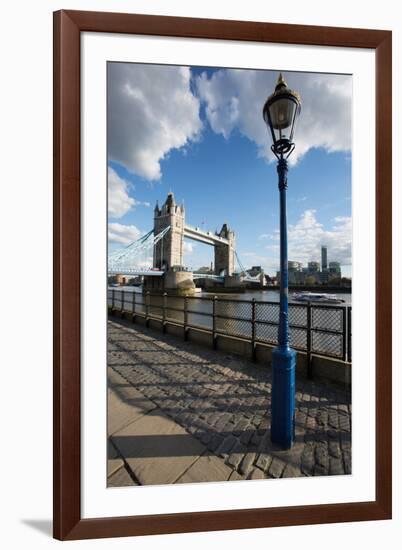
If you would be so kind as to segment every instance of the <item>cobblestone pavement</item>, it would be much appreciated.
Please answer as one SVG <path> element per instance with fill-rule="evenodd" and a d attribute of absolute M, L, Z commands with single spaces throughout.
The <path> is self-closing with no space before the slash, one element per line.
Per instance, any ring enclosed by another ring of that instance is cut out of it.
<path fill-rule="evenodd" d="M 306 380 L 298 380 L 296 386 L 296 440 L 291 450 L 282 451 L 270 442 L 271 369 L 239 357 L 210 349 L 122 321 L 108 321 L 108 368 L 122 383 L 115 386 L 138 392 L 136 398 L 126 399 L 128 405 L 136 405 L 143 400 L 148 404 L 141 421 L 162 418 L 180 431 L 181 436 L 165 434 L 165 440 L 159 442 L 159 454 L 163 455 L 164 443 L 171 442 L 165 458 L 174 456 L 174 443 L 188 433 L 199 446 L 199 450 L 179 453 L 197 455 L 191 463 L 201 456 L 210 466 L 213 480 L 212 458 L 225 479 L 252 479 L 351 474 L 351 409 L 350 392 L 337 387 Z M 120 457 L 125 466 L 123 477 L 135 483 L 169 483 L 188 480 L 185 475 L 160 477 L 155 481 L 147 481 L 147 477 L 141 478 L 141 452 L 130 450 L 126 443 L 129 430 L 115 434 L 110 428 L 112 448 L 111 460 Z M 197 479 L 196 468 L 192 468 L 189 481 L 206 481 L 205 472 Z M 112 485 L 127 484 L 121 481 L 122 473 L 121 469 Z M 136 439 L 138 445 L 148 443 L 145 431 L 140 439 Z M 113 420 L 113 409 L 109 407 L 109 425 Z M 138 432 L 140 424 L 133 423 Z M 144 450 L 143 459 L 147 456 Z"/>

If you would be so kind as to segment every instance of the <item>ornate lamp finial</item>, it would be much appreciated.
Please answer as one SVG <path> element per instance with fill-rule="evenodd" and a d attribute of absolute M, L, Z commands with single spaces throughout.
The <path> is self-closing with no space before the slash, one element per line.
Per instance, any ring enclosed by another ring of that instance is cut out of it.
<path fill-rule="evenodd" d="M 280 72 L 278 77 L 276 85 L 276 89 L 283 87 L 287 87 L 287 84 L 284 78 L 283 77 L 282 73 Z"/>

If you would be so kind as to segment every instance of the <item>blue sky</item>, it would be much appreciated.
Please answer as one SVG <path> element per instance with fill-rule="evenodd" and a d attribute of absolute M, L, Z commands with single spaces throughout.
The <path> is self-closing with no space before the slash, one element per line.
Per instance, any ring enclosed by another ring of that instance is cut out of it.
<path fill-rule="evenodd" d="M 169 191 L 173 191 L 177 201 L 185 203 L 187 223 L 209 230 L 219 229 L 225 221 L 236 232 L 236 248 L 244 266 L 263 265 L 269 273 L 275 273 L 279 264 L 278 203 L 276 164 L 269 150 L 270 140 L 261 116 L 263 102 L 274 86 L 277 74 L 269 71 L 259 71 L 172 67 L 129 64 L 109 64 L 108 135 L 109 175 L 109 241 L 111 248 L 123 246 L 152 228 L 154 202 L 163 203 Z M 304 262 L 318 260 L 321 243 L 328 245 L 328 260 L 341 261 L 344 275 L 349 276 L 351 271 L 351 94 L 352 88 L 351 77 L 340 75 L 319 75 L 307 73 L 285 73 L 288 85 L 302 94 L 302 111 L 295 137 L 296 147 L 289 170 L 288 184 L 289 259 Z M 186 245 L 185 264 L 194 268 L 209 264 L 213 259 L 213 248 L 189 241 Z M 145 264 L 149 258 L 140 258 Z"/>

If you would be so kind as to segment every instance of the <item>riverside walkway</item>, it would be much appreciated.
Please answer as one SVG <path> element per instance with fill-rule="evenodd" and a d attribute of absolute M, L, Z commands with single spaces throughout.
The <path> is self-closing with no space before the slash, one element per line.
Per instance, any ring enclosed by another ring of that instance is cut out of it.
<path fill-rule="evenodd" d="M 113 319 L 108 326 L 108 487 L 119 486 L 274 478 L 351 474 L 351 410 L 350 391 L 308 380 L 298 380 L 296 387 L 295 443 L 291 450 L 283 451 L 270 442 L 271 370 L 242 358 L 213 350 L 121 320 Z"/>

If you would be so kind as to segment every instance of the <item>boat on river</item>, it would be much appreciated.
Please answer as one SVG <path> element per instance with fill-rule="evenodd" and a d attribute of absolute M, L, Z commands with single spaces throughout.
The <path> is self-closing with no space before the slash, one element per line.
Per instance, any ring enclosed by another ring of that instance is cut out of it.
<path fill-rule="evenodd" d="M 301 293 L 296 293 L 291 296 L 294 301 L 309 302 L 313 303 L 334 304 L 338 304 L 346 302 L 334 294 L 323 293 L 305 292 L 299 292 Z"/>

